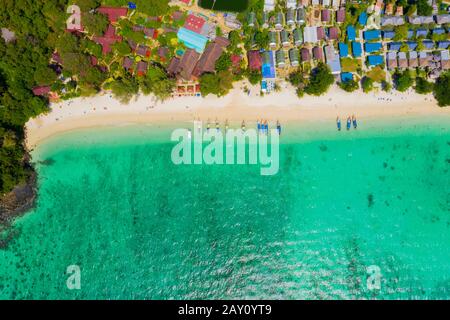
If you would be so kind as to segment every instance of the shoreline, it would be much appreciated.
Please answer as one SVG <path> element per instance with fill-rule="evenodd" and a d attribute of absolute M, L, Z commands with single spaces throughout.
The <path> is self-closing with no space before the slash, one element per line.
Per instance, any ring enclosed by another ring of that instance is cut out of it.
<path fill-rule="evenodd" d="M 100 127 L 116 127 L 137 124 L 160 124 L 188 122 L 198 119 L 204 122 L 210 120 L 212 124 L 217 119 L 222 125 L 227 119 L 230 123 L 254 122 L 258 119 L 266 119 L 271 122 L 293 123 L 297 122 L 310 123 L 325 121 L 334 121 L 338 115 L 344 123 L 346 117 L 355 114 L 358 119 L 378 119 L 407 116 L 450 116 L 450 108 L 442 108 L 438 106 L 432 95 L 419 95 L 411 90 L 405 93 L 391 92 L 393 93 L 377 92 L 367 94 L 360 92 L 348 93 L 334 86 L 327 94 L 319 97 L 307 96 L 299 99 L 293 90 L 289 90 L 289 85 L 281 92 L 276 92 L 263 97 L 259 96 L 258 87 L 247 87 L 251 90 L 249 95 L 242 91 L 242 82 L 240 88 L 236 87 L 225 97 L 183 97 L 171 98 L 163 102 L 156 102 L 152 96 L 137 95 L 129 104 L 124 104 L 107 94 L 99 95 L 87 98 L 79 98 L 49 105 L 52 111 L 26 122 L 26 148 L 32 150 L 45 140 L 58 134 L 76 130 Z"/>

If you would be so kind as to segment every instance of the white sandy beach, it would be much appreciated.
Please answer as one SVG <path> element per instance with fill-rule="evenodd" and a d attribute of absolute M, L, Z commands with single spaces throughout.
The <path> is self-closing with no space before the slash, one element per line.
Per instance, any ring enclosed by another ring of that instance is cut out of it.
<path fill-rule="evenodd" d="M 35 119 L 31 119 L 26 125 L 27 139 L 27 148 L 32 149 L 41 141 L 56 134 L 72 130 L 101 126 L 119 126 L 136 123 L 147 123 L 158 122 L 162 123 L 190 121 L 199 118 L 203 121 L 212 120 L 236 122 L 246 121 L 253 122 L 262 118 L 270 121 L 293 122 L 298 121 L 307 122 L 328 121 L 334 119 L 339 115 L 344 122 L 347 116 L 354 114 L 359 118 L 376 118 L 412 115 L 450 115 L 450 108 L 439 108 L 432 96 L 419 95 L 411 90 L 405 93 L 393 92 L 392 93 L 376 92 L 365 94 L 361 91 L 350 93 L 345 92 L 334 86 L 327 94 L 320 97 L 306 96 L 300 100 L 296 95 L 294 90 L 288 84 L 284 85 L 281 92 L 272 93 L 263 97 L 259 97 L 259 87 L 253 87 L 249 96 L 241 88 L 245 85 L 241 83 L 225 97 L 219 98 L 213 96 L 172 98 L 163 102 L 155 102 L 154 97 L 140 95 L 127 104 L 122 104 L 107 93 L 93 97 L 76 99 L 52 104 L 50 112 Z"/>

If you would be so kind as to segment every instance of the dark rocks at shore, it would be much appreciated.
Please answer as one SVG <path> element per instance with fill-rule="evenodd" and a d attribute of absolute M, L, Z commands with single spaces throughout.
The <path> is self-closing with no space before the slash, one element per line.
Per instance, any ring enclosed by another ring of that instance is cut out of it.
<path fill-rule="evenodd" d="M 37 181 L 37 176 L 35 172 L 33 172 L 28 180 L 26 184 L 16 186 L 11 192 L 5 195 L 0 198 L 0 235 L 8 228 L 15 219 L 34 207 L 37 193 L 36 183 Z M 6 247 L 10 237 L 5 237 L 7 238 L 0 237 L 0 249 Z"/>

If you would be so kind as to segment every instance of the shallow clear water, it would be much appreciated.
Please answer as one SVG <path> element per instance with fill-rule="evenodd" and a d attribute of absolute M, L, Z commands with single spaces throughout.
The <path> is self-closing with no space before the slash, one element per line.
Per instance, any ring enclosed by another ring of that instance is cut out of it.
<path fill-rule="evenodd" d="M 52 138 L 34 152 L 40 179 L 39 199 L 36 209 L 17 221 L 11 231 L 14 236 L 8 247 L 0 250 L 0 299 L 40 298 L 44 299 L 101 298 L 197 299 L 230 298 L 310 299 L 371 298 L 384 299 L 413 298 L 450 299 L 450 118 L 360 124 L 358 131 L 336 133 L 333 123 L 320 123 L 315 128 L 291 124 L 285 129 L 280 152 L 280 172 L 274 176 L 261 176 L 259 166 L 174 166 L 170 160 L 171 144 L 168 128 L 134 127 L 77 131 Z M 66 267 L 77 264 L 81 270 L 81 290 L 68 290 Z M 380 289 L 367 286 L 368 266 L 376 265 L 381 272 Z"/>

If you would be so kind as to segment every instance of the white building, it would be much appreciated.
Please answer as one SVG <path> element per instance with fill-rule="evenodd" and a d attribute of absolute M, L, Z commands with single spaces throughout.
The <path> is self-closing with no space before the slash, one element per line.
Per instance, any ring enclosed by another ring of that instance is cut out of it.
<path fill-rule="evenodd" d="M 264 3 L 264 11 L 270 12 L 268 11 L 274 11 L 275 9 L 275 0 L 265 0 Z"/>
<path fill-rule="evenodd" d="M 318 42 L 317 33 L 317 27 L 313 26 L 306 26 L 304 29 L 304 43 L 316 43 Z"/>

